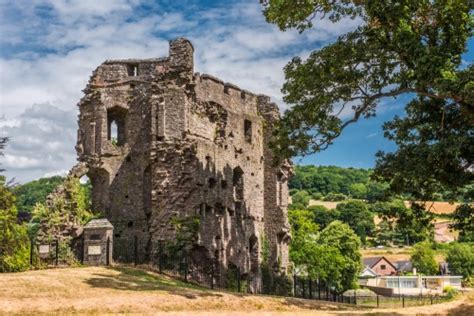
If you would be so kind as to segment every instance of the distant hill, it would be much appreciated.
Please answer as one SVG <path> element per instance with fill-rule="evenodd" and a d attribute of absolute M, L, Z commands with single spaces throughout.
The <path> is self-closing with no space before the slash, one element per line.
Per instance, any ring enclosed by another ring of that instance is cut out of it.
<path fill-rule="evenodd" d="M 386 186 L 385 184 L 373 181 L 370 177 L 373 171 L 371 169 L 345 168 L 334 166 L 317 166 L 309 165 L 305 166 L 297 165 L 294 168 L 295 175 L 289 180 L 289 187 L 292 194 L 297 190 L 304 190 L 311 194 L 313 199 L 317 200 L 332 194 L 342 194 L 353 198 L 370 200 L 375 200 L 383 197 Z"/>
<path fill-rule="evenodd" d="M 31 212 L 36 203 L 45 201 L 48 194 L 50 194 L 57 186 L 63 182 L 64 178 L 60 176 L 52 176 L 54 177 L 42 178 L 26 183 L 22 185 L 18 186 L 14 189 L 14 193 L 17 199 L 16 204 L 17 208 L 20 212 L 24 212 L 29 213 Z"/>

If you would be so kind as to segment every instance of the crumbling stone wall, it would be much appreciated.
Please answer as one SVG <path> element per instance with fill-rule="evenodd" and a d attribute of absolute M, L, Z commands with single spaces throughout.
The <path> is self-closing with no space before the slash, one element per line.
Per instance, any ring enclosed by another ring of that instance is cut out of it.
<path fill-rule="evenodd" d="M 276 274 L 286 275 L 288 263 L 289 228 L 286 209 L 288 196 L 287 181 L 292 169 L 287 163 L 276 165 L 268 145 L 273 127 L 279 117 L 278 108 L 268 97 L 254 94 L 210 76 L 193 72 L 193 47 L 187 39 L 178 39 L 170 42 L 170 52 L 167 58 L 138 60 L 134 59 L 106 61 L 94 71 L 79 103 L 80 110 L 77 149 L 80 161 L 86 165 L 93 185 L 93 208 L 103 213 L 114 226 L 114 260 L 131 261 L 132 239 L 139 238 L 139 262 L 155 261 L 160 242 L 174 239 L 176 231 L 171 222 L 173 218 L 181 218 L 198 215 L 200 219 L 199 237 L 194 248 L 201 258 L 194 263 L 219 262 L 220 275 L 224 275 L 231 264 L 250 277 L 250 289 L 258 292 L 261 288 L 261 265 L 265 260 Z M 263 244 L 268 245 L 269 258 L 263 258 Z M 225 286 L 225 276 L 219 280 Z"/>

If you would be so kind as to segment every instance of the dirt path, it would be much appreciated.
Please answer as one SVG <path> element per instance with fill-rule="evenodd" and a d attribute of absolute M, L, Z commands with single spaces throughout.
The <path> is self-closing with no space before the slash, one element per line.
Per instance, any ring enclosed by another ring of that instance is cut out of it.
<path fill-rule="evenodd" d="M 356 314 L 389 315 L 397 314 L 404 315 L 424 314 L 455 315 L 465 315 L 474 314 L 472 298 L 467 296 L 457 301 L 432 306 L 390 310 L 365 309 L 357 306 L 297 299 L 211 291 L 140 270 L 129 268 L 111 268 L 90 267 L 35 271 L 12 274 L 0 274 L 0 314 L 36 315 L 41 314 L 111 314 L 124 313 L 128 314 L 207 315 L 303 315 L 352 315 Z"/>

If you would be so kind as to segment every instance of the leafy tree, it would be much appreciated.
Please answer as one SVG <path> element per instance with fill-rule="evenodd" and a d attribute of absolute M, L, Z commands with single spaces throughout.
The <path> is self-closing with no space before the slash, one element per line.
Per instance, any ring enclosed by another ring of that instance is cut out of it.
<path fill-rule="evenodd" d="M 400 244 L 404 243 L 403 237 L 396 228 L 394 221 L 382 220 L 377 226 L 375 233 L 376 239 L 376 243 L 380 245 L 391 245 L 395 243 Z"/>
<path fill-rule="evenodd" d="M 432 239 L 434 234 L 434 227 L 432 223 L 434 216 L 432 213 L 428 212 L 420 205 L 416 204 L 412 204 L 411 208 L 407 208 L 402 201 L 395 200 L 390 202 L 379 202 L 369 205 L 370 209 L 380 217 L 384 221 L 396 224 L 395 233 L 396 231 L 395 240 L 403 239 L 407 245 L 422 241 L 428 239 Z"/>
<path fill-rule="evenodd" d="M 411 257 L 411 261 L 413 265 L 417 270 L 420 273 L 427 275 L 434 275 L 438 273 L 438 265 L 435 260 L 434 255 L 435 254 L 429 241 L 424 241 L 414 245 L 413 250 Z"/>
<path fill-rule="evenodd" d="M 348 289 L 356 287 L 359 274 L 362 269 L 361 256 L 359 249 L 360 247 L 360 239 L 348 225 L 338 221 L 334 221 L 321 231 L 317 242 L 325 247 L 338 249 L 335 255 L 341 255 L 337 260 L 337 265 L 333 262 L 334 266 L 330 263 L 322 268 L 331 269 L 336 269 L 339 279 L 334 274 L 330 280 L 331 285 L 335 287 L 336 291 L 340 293 Z"/>
<path fill-rule="evenodd" d="M 280 29 L 297 28 L 302 32 L 311 27 L 314 17 L 327 16 L 333 23 L 342 23 L 342 18 L 358 18 L 361 25 L 320 50 L 312 52 L 306 60 L 296 57 L 285 67 L 286 82 L 283 87 L 284 99 L 291 107 L 284 115 L 276 134 L 274 149 L 283 158 L 315 152 L 325 149 L 340 135 L 344 128 L 362 118 L 374 116 L 381 100 L 404 95 L 412 96 L 416 98 L 407 108 L 407 119 L 394 119 L 391 124 L 385 126 L 386 134 L 397 142 L 398 150 L 395 154 L 379 153 L 377 165 L 380 177 L 389 181 L 392 188 L 398 189 L 406 185 L 410 192 L 428 198 L 437 182 L 451 191 L 473 182 L 473 174 L 470 169 L 473 163 L 472 122 L 474 114 L 474 64 L 463 66 L 461 56 L 466 50 L 466 42 L 472 34 L 474 23 L 472 16 L 474 1 L 423 0 L 383 1 L 329 1 L 325 0 L 303 1 L 296 5 L 290 0 L 262 0 L 267 21 L 278 25 Z M 350 109 L 353 116 L 344 121 L 339 114 Z"/>
<path fill-rule="evenodd" d="M 367 194 L 365 198 L 368 202 L 372 203 L 376 201 L 386 200 L 387 196 L 386 192 L 387 188 L 387 184 L 382 182 L 372 181 L 371 181 L 366 185 L 367 189 Z"/>
<path fill-rule="evenodd" d="M 323 229 L 326 227 L 332 222 L 339 219 L 339 211 L 335 209 L 331 210 L 330 210 L 325 207 L 321 205 L 315 205 L 307 207 L 309 208 L 307 209 L 312 212 L 314 222 L 321 228 L 319 229 Z"/>
<path fill-rule="evenodd" d="M 376 179 L 389 181 L 391 191 L 396 194 L 407 193 L 415 200 L 435 200 L 443 192 L 444 197 L 450 200 L 457 200 L 463 197 L 464 193 L 462 189 L 466 186 L 474 182 L 474 174 L 470 169 L 474 162 L 474 143 L 472 119 L 462 111 L 461 107 L 455 104 L 439 100 L 431 100 L 427 98 L 419 98 L 410 102 L 406 108 L 407 115 L 403 118 L 397 117 L 392 121 L 384 125 L 385 136 L 396 143 L 398 150 L 393 153 L 378 152 L 375 173 Z"/>
<path fill-rule="evenodd" d="M 453 243 L 450 247 L 447 254 L 446 260 L 449 265 L 449 269 L 452 274 L 458 275 L 462 275 L 465 279 L 474 277 L 474 245 L 465 243 Z"/>
<path fill-rule="evenodd" d="M 291 225 L 291 229 L 292 237 L 289 254 L 292 261 L 296 266 L 309 266 L 309 262 L 311 262 L 311 258 L 308 258 L 317 250 L 315 247 L 318 234 L 318 227 L 314 220 L 314 216 L 312 212 L 307 210 L 289 210 L 289 221 Z"/>
<path fill-rule="evenodd" d="M 459 236 L 458 240 L 461 242 L 474 242 L 474 206 L 467 204 L 463 204 L 458 206 L 453 214 L 451 215 L 453 222 L 449 227 L 459 231 Z"/>
<path fill-rule="evenodd" d="M 361 201 L 348 201 L 350 202 L 338 204 L 336 208 L 340 214 L 339 219 L 343 222 L 348 224 L 356 233 L 361 239 L 363 244 L 365 244 L 367 235 L 371 235 L 375 227 L 374 220 L 374 216 L 372 212 L 368 210 L 365 202 Z"/>
<path fill-rule="evenodd" d="M 338 221 L 332 223 L 320 232 L 316 223 L 313 212 L 309 210 L 289 210 L 289 220 L 291 225 L 292 237 L 290 245 L 290 258 L 295 266 L 295 271 L 300 275 L 305 275 L 314 279 L 318 279 L 334 288 L 336 292 L 341 292 L 356 285 L 357 275 L 361 268 L 359 248 L 360 242 L 358 238 L 348 226 Z"/>
<path fill-rule="evenodd" d="M 45 203 L 37 203 L 32 212 L 32 223 L 37 223 L 41 225 L 39 231 L 40 237 L 48 240 L 57 239 L 65 240 L 66 243 L 69 242 L 68 236 L 63 236 L 63 231 L 66 226 L 73 226 L 79 224 L 85 224 L 96 215 L 92 214 L 90 210 L 90 202 L 87 189 L 81 185 L 79 179 L 72 177 L 67 177 L 64 181 L 49 197 Z"/>
<path fill-rule="evenodd" d="M 302 190 L 303 191 L 298 191 L 298 192 L 292 195 L 292 203 L 301 205 L 305 208 L 307 207 L 311 198 L 310 194 L 306 191 Z"/>
<path fill-rule="evenodd" d="M 0 176 L 0 261 L 0 272 L 10 272 L 26 270 L 29 266 L 29 261 L 30 245 L 26 226 L 17 224 L 17 210 L 15 206 L 15 198 L 10 188 L 6 185 L 4 176 Z"/>
<path fill-rule="evenodd" d="M 0 137 L 0 156 L 3 156 L 3 151 L 6 146 L 7 143 L 9 139 L 8 137 Z M 0 167 L 0 172 L 6 171 Z"/>
<path fill-rule="evenodd" d="M 326 201 L 342 201 L 347 199 L 347 196 L 341 193 L 337 193 L 331 192 L 325 196 L 323 200 Z"/>
<path fill-rule="evenodd" d="M 355 183 L 350 186 L 350 194 L 353 198 L 360 199 L 365 199 L 367 195 L 367 188 L 365 184 L 361 183 Z"/>
<path fill-rule="evenodd" d="M 54 189 L 64 181 L 64 178 L 60 176 L 54 176 L 47 178 L 43 178 L 29 182 L 19 186 L 15 187 L 14 192 L 17 198 L 16 203 L 17 209 L 31 213 L 34 207 L 38 203 L 45 203 L 47 195 L 54 191 Z"/>

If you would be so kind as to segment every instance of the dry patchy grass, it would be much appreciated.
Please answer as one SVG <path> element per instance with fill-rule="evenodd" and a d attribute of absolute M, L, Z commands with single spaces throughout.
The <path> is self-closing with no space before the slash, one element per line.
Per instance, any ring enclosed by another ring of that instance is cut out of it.
<path fill-rule="evenodd" d="M 274 314 L 313 315 L 377 313 L 381 315 L 405 312 L 410 312 L 410 308 L 403 310 L 376 310 L 341 304 L 308 300 L 213 291 L 195 286 L 149 272 L 127 267 L 88 267 L 35 271 L 12 274 L 0 274 L 0 314 L 17 314 L 21 315 L 56 314 L 162 314 L 179 315 L 183 314 L 204 315 L 260 315 Z M 470 312 L 473 304 L 464 298 L 462 301 L 446 303 L 445 313 L 456 308 L 463 308 Z M 427 314 L 433 314 L 432 307 L 420 307 L 431 312 Z"/>

